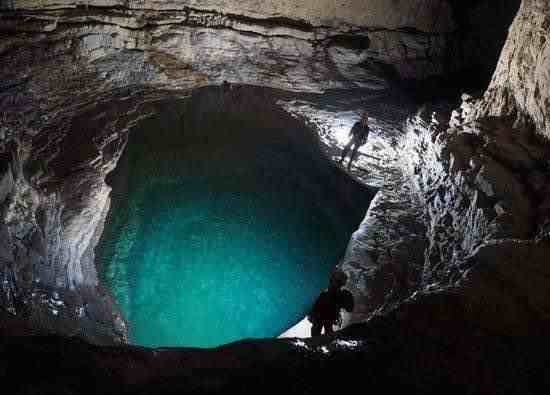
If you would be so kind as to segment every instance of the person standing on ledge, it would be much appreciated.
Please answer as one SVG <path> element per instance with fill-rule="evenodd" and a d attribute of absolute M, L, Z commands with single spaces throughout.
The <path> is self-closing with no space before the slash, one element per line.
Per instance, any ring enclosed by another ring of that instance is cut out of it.
<path fill-rule="evenodd" d="M 333 326 L 341 323 L 340 310 L 344 309 L 349 312 L 353 311 L 354 303 L 353 295 L 348 291 L 341 288 L 346 284 L 348 277 L 343 271 L 338 270 L 332 273 L 329 282 L 329 287 L 319 295 L 307 317 L 312 324 L 311 332 L 311 336 L 320 336 L 323 328 L 326 335 L 333 333 Z"/>
<path fill-rule="evenodd" d="M 345 157 L 353 145 L 353 147 L 347 167 L 349 172 L 352 163 L 355 159 L 357 155 L 359 148 L 364 145 L 367 141 L 369 133 L 368 114 L 364 112 L 360 121 L 358 121 L 354 124 L 349 133 L 350 140 L 343 150 L 341 158 L 339 162 L 342 165 Z"/>

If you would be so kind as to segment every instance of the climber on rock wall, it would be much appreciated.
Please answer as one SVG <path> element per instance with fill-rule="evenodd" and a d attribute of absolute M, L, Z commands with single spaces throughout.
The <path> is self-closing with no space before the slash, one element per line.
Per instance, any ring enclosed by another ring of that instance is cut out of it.
<path fill-rule="evenodd" d="M 352 163 L 355 159 L 357 155 L 359 148 L 364 145 L 367 141 L 369 133 L 368 114 L 364 112 L 360 121 L 358 121 L 354 124 L 349 133 L 350 140 L 343 150 L 341 158 L 339 163 L 342 164 L 349 150 L 353 147 L 349 160 L 347 168 L 348 168 L 348 172 L 351 168 Z"/>

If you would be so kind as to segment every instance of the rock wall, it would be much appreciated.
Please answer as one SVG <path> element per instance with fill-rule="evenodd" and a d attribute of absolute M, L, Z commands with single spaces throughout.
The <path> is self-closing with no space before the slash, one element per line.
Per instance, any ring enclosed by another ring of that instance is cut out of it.
<path fill-rule="evenodd" d="M 354 25 L 375 26 L 392 29 L 402 26 L 407 26 L 424 31 L 450 31 L 453 27 L 453 21 L 449 2 L 445 0 L 415 0 L 411 1 L 401 0 L 389 2 L 378 0 L 363 1 L 359 0 L 343 0 L 336 3 L 331 0 L 306 1 L 296 2 L 288 0 L 276 1 L 245 0 L 237 2 L 233 0 L 171 0 L 167 1 L 157 0 L 135 1 L 111 0 L 66 0 L 50 2 L 46 5 L 39 1 L 27 0 L 15 0 L 7 2 L 5 8 L 12 9 L 55 9 L 80 7 L 123 8 L 142 10 L 182 10 L 188 8 L 207 11 L 215 11 L 222 14 L 239 15 L 262 19 L 273 18 L 290 19 L 316 26 L 323 26 L 334 27 L 340 25 Z"/>
<path fill-rule="evenodd" d="M 418 116 L 409 120 L 408 131 L 404 145 L 405 168 L 423 208 L 428 244 L 425 252 L 422 285 L 449 285 L 459 280 L 469 265 L 469 260 L 481 246 L 494 240 L 536 240 L 543 234 L 549 217 L 547 184 L 550 179 L 550 170 L 547 164 L 550 154 L 549 148 L 535 143 L 533 134 L 520 133 L 508 119 L 480 119 L 465 123 L 456 120 L 460 113 L 455 111 L 450 125 L 435 119 L 431 120 Z M 465 95 L 467 103 L 462 106 L 467 108 L 472 99 Z"/>
<path fill-rule="evenodd" d="M 518 14 L 511 27 L 509 37 L 504 48 L 489 88 L 475 113 L 475 117 L 488 116 L 510 116 L 517 120 L 518 124 L 533 127 L 546 139 L 550 138 L 550 119 L 548 115 L 550 111 L 550 44 L 549 40 L 550 18 L 550 4 L 544 0 L 524 0 Z"/>
<path fill-rule="evenodd" d="M 405 135 L 396 150 L 399 163 L 392 173 L 402 168 L 405 183 L 394 177 L 375 198 L 360 229 L 352 237 L 343 269 L 349 272 L 354 281 L 352 287 L 361 307 L 348 319 L 352 322 L 363 319 L 374 311 L 384 311 L 414 295 L 451 289 L 455 292 L 469 294 L 464 288 L 479 261 L 490 262 L 496 274 L 478 274 L 487 284 L 486 303 L 495 303 L 504 320 L 520 314 L 529 324 L 513 323 L 517 326 L 547 326 L 547 307 L 534 309 L 529 301 L 538 298 L 539 290 L 526 287 L 527 283 L 537 284 L 540 277 L 528 268 L 521 274 L 523 285 L 509 283 L 508 279 L 520 274 L 513 267 L 522 266 L 523 254 L 546 248 L 539 244 L 548 238 L 550 217 L 547 186 L 550 180 L 550 148 L 539 140 L 539 136 L 545 133 L 545 126 L 522 122 L 526 117 L 513 102 L 491 102 L 502 71 L 497 69 L 492 85 L 481 101 L 463 94 L 461 107 L 451 113 L 451 107 L 427 105 L 406 122 Z M 500 66 L 509 59 L 512 43 L 517 43 L 520 30 L 529 28 L 542 14 L 528 20 L 520 13 L 514 23 L 510 38 L 500 60 Z M 520 66 L 528 77 L 540 64 L 525 56 Z M 518 98 L 529 94 L 532 84 L 513 87 Z M 546 267 L 544 257 L 533 252 L 534 266 Z M 486 113 L 492 104 L 502 111 L 496 114 Z M 549 112 L 540 107 L 545 102 L 537 101 L 540 111 Z M 491 312 L 491 320 L 498 321 L 497 316 Z M 530 3 L 522 4 L 523 13 Z M 504 86 L 508 80 L 500 79 Z M 392 165 L 388 162 L 390 175 Z M 508 301 L 502 305 L 500 299 Z"/>
<path fill-rule="evenodd" d="M 451 113 L 449 107 L 427 105 L 407 121 L 404 136 L 397 149 L 406 182 L 378 194 L 367 215 L 365 230 L 357 232 L 351 240 L 348 261 L 352 260 L 354 250 L 364 253 L 361 279 L 362 287 L 367 289 L 366 311 L 382 317 L 394 308 L 400 312 L 410 301 L 452 296 L 461 306 L 460 320 L 490 333 L 509 336 L 534 336 L 549 323 L 549 305 L 546 290 L 548 263 L 544 256 L 548 243 L 550 217 L 548 198 L 550 147 L 539 138 L 546 133 L 546 125 L 534 121 L 538 110 L 546 117 L 548 110 L 543 108 L 545 102 L 532 98 L 532 106 L 521 107 L 512 97 L 530 97 L 534 84 L 516 85 L 512 76 L 510 80 L 502 78 L 505 62 L 517 62 L 516 67 L 524 69 L 523 78 L 535 77 L 540 62 L 519 54 L 529 49 L 527 44 L 518 50 L 518 40 L 526 40 L 520 31 L 530 37 L 531 26 L 545 16 L 546 8 L 533 9 L 533 2 L 525 1 L 516 19 L 490 88 L 480 101 L 463 94 L 461 107 Z M 404 241 L 410 257 L 404 262 L 396 253 L 400 269 L 394 271 L 386 258 L 380 262 L 380 251 L 375 247 L 380 234 L 387 246 L 396 239 L 395 249 Z M 392 237 L 386 237 L 388 225 L 421 223 L 424 236 L 414 239 L 418 233 L 410 226 Z M 389 206 L 397 218 L 380 222 L 377 210 Z M 343 268 L 357 272 L 352 262 L 345 262 Z M 410 254 L 417 249 L 423 250 L 423 258 Z M 505 97 L 498 95 L 507 89 L 514 93 Z M 539 29 L 539 34 L 547 37 L 550 33 Z M 352 321 L 365 313 L 357 312 Z M 525 12 L 531 13 L 531 18 L 525 19 Z M 536 44 L 546 40 L 530 40 Z"/>
<path fill-rule="evenodd" d="M 442 75 L 450 67 L 461 67 L 461 62 L 449 66 L 443 61 L 455 27 L 450 7 L 446 1 L 422 1 L 410 2 L 348 1 L 336 7 L 333 2 L 263 2 L 259 7 L 256 1 L 238 2 L 225 1 L 211 2 L 60 2 L 44 7 L 42 2 L 15 1 L 1 13 L 2 55 L 8 62 L 3 62 L 3 79 L 11 81 L 10 86 L 33 81 L 34 98 L 44 89 L 50 98 L 59 89 L 69 86 L 68 78 L 78 85 L 85 78 L 98 89 L 139 83 L 181 89 L 228 81 L 303 91 L 320 91 L 331 88 L 367 87 L 380 88 L 386 86 L 388 69 L 404 78 L 422 79 L 430 75 Z M 52 69 L 60 70 L 59 80 L 46 72 Z"/>
<path fill-rule="evenodd" d="M 510 266 L 521 265 L 522 258 L 512 258 L 509 250 L 516 246 L 528 252 L 530 247 L 538 249 L 538 243 L 547 238 L 550 219 L 548 195 L 550 149 L 536 141 L 534 132 L 526 133 L 513 127 L 513 122 L 505 118 L 484 118 L 473 121 L 465 121 L 475 109 L 473 98 L 465 94 L 461 110 L 433 112 L 425 107 L 419 114 L 408 119 L 400 143 L 395 147 L 394 159 L 386 161 L 384 185 L 373 201 L 361 226 L 352 236 L 344 261 L 340 266 L 350 277 L 349 289 L 353 291 L 357 304 L 353 314 L 346 317 L 346 323 L 363 321 L 375 312 L 383 312 L 418 294 L 438 292 L 454 288 L 454 292 L 469 294 L 463 288 L 470 271 L 481 258 L 487 262 L 500 262 L 505 256 L 510 258 Z M 515 286 L 508 290 L 501 282 L 501 291 L 515 296 L 507 302 L 511 310 L 527 311 L 531 308 L 523 302 L 530 298 L 530 289 Z M 535 283 L 539 280 L 535 271 L 525 269 L 524 278 Z M 534 265 L 544 265 L 544 257 L 535 254 L 538 260 Z M 499 282 L 488 274 L 483 281 Z M 535 316 L 541 321 L 546 321 L 545 314 Z M 488 304 L 492 297 L 498 298 L 496 294 L 486 296 Z M 509 270 L 495 265 L 494 270 Z M 487 286 L 498 288 L 496 284 Z"/>
<path fill-rule="evenodd" d="M 68 335 L 82 330 L 76 322 L 81 318 L 81 326 L 88 329 L 82 332 L 91 339 L 103 342 L 126 338 L 125 329 L 118 330 L 113 325 L 121 327 L 120 316 L 98 282 L 93 250 L 101 234 L 103 222 L 109 209 L 110 189 L 104 182 L 106 174 L 113 169 L 126 143 L 128 129 L 144 114 L 134 114 L 137 108 L 136 103 L 123 103 L 112 106 L 113 102 L 103 106 L 97 103 L 80 113 L 81 119 L 71 114 L 63 116 L 46 125 L 46 132 L 42 134 L 29 132 L 8 138 L 3 147 L 10 158 L 3 174 L 5 181 L 5 197 L 2 203 L 2 231 L 0 240 L 1 274 L 3 282 L 2 307 L 13 314 L 35 322 L 39 326 Z M 91 127 L 88 120 L 95 116 L 96 121 Z M 101 341 L 96 335 L 101 332 Z"/>

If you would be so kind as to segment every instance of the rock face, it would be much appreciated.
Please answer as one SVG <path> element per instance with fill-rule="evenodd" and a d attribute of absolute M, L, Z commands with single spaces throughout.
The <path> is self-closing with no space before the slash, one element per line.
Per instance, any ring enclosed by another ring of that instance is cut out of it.
<path fill-rule="evenodd" d="M 330 0 L 308 1 L 297 3 L 290 1 L 273 1 L 245 0 L 238 2 L 230 0 L 173 0 L 169 1 L 153 0 L 130 3 L 126 1 L 116 0 L 58 1 L 45 5 L 39 2 L 30 0 L 15 0 L 5 6 L 9 9 L 36 9 L 40 10 L 82 7 L 86 9 L 91 7 L 112 8 L 126 8 L 140 10 L 173 10 L 189 8 L 194 8 L 199 10 L 214 11 L 222 14 L 247 16 L 253 18 L 286 18 L 304 22 L 316 26 L 360 25 L 373 26 L 377 25 L 389 28 L 408 26 L 426 31 L 447 31 L 453 28 L 453 21 L 449 2 L 442 0 L 427 1 L 423 0 L 415 0 L 411 1 L 399 0 L 389 3 L 382 0 L 370 0 L 366 2 L 358 0 L 346 0 L 336 3 Z"/>
<path fill-rule="evenodd" d="M 500 267 L 507 277 L 514 278 L 512 266 L 522 265 L 525 260 L 517 255 L 543 248 L 536 243 L 548 238 L 549 212 L 547 206 L 547 186 L 550 179 L 550 150 L 536 142 L 536 133 L 515 129 L 512 121 L 505 118 L 480 118 L 473 121 L 464 121 L 475 109 L 472 98 L 467 95 L 461 109 L 452 114 L 423 112 L 407 121 L 406 133 L 395 150 L 395 162 L 387 161 L 385 184 L 373 201 L 362 224 L 352 237 L 341 268 L 351 276 L 351 284 L 358 306 L 347 322 L 360 322 L 377 310 L 383 311 L 402 302 L 417 292 L 452 289 L 456 292 L 470 294 L 463 287 L 472 267 L 478 265 L 478 261 L 499 262 L 506 256 L 514 263 Z M 502 316 L 533 310 L 524 301 L 531 299 L 531 290 L 502 282 L 501 286 L 512 299 L 505 303 L 509 308 Z M 533 322 L 524 325 L 532 327 L 546 321 L 546 313 L 526 313 Z M 522 275 L 526 283 L 539 281 L 539 276 L 525 267 Z M 534 265 L 546 266 L 544 256 L 535 254 L 531 259 Z M 486 298 L 502 299 L 496 292 L 491 297 L 489 289 L 499 286 L 487 284 Z M 501 274 L 483 274 L 484 281 L 500 281 L 492 278 Z"/>
<path fill-rule="evenodd" d="M 120 2 L 114 1 L 56 2 L 45 8 L 41 2 L 15 1 L 6 3 L 2 17 L 2 30 L 6 36 L 2 43 L 5 79 L 11 81 L 10 86 L 28 83 L 27 78 L 33 79 L 33 98 L 45 89 L 51 100 L 58 88 L 69 88 L 69 81 L 85 78 L 99 89 L 140 83 L 173 88 L 186 88 L 227 81 L 297 90 L 321 91 L 328 88 L 385 87 L 389 76 L 410 79 L 420 79 L 463 69 L 474 57 L 467 50 L 479 48 L 477 39 L 462 48 L 459 39 L 486 24 L 477 22 L 473 17 L 461 15 L 461 22 L 457 22 L 452 2 L 443 0 L 391 1 L 374 0 L 368 1 L 348 0 L 337 4 L 331 1 L 284 2 L 231 1 Z M 501 40 L 508 22 L 504 16 L 501 20 L 500 32 Z M 52 69 L 60 70 L 59 80 L 47 72 Z M 40 65 L 39 70 L 30 70 L 36 65 Z"/>
<path fill-rule="evenodd" d="M 428 224 L 427 234 L 429 238 L 424 271 L 424 285 L 444 279 L 450 281 L 462 272 L 461 267 L 478 246 L 491 239 L 534 239 L 543 226 L 547 215 L 544 201 L 546 197 L 545 185 L 550 175 L 547 165 L 549 150 L 534 143 L 534 137 L 514 130 L 511 124 L 500 119 L 482 119 L 448 128 L 434 122 L 427 124 L 419 117 L 410 123 L 406 145 L 409 159 L 416 157 L 409 165 L 408 171 L 416 187 Z"/>
<path fill-rule="evenodd" d="M 104 181 L 105 176 L 115 165 L 126 141 L 126 130 L 132 124 L 122 117 L 122 128 L 115 122 L 109 125 L 119 114 L 104 123 L 98 120 L 91 134 L 85 131 L 89 113 L 83 112 L 80 122 L 77 117 L 57 123 L 54 133 L 35 136 L 34 142 L 32 135 L 24 135 L 7 142 L 5 147 L 12 158 L 4 176 L 11 188 L 3 204 L 2 219 L 2 268 L 4 307 L 13 313 L 46 323 L 45 327 L 52 327 L 41 316 L 46 313 L 53 322 L 58 318 L 68 322 L 61 325 L 63 333 L 68 334 L 78 330 L 71 322 L 79 318 L 113 324 L 118 321 L 118 313 L 109 311 L 113 304 L 100 288 L 96 272 L 93 250 L 102 231 L 102 225 L 109 207 L 109 188 Z M 106 337 L 125 337 L 124 331 L 119 334 L 113 332 Z M 131 107 L 126 109 L 128 117 L 132 111 Z M 94 134 L 101 129 L 105 135 Z M 60 299 L 59 293 L 67 294 Z M 97 312 L 87 314 L 91 309 Z M 94 106 L 95 111 L 102 106 Z"/>
<path fill-rule="evenodd" d="M 475 116 L 493 115 L 498 116 L 512 116 L 521 124 L 533 127 L 546 139 L 550 138 L 550 119 L 548 115 L 550 111 L 550 43 L 548 39 L 548 31 L 550 27 L 550 4 L 543 0 L 523 1 L 519 12 L 510 30 L 509 38 L 504 48 L 489 88 L 485 94 Z"/>
<path fill-rule="evenodd" d="M 29 55 L 43 68 L 79 63 L 79 70 L 87 69 L 96 74 L 97 84 L 119 86 L 140 83 L 178 88 L 188 88 L 227 81 L 297 90 L 320 91 L 327 88 L 382 87 L 386 85 L 384 67 L 394 69 L 401 77 L 416 78 L 445 73 L 447 67 L 442 60 L 453 38 L 446 37 L 456 29 L 448 1 L 380 2 L 347 1 L 336 7 L 332 2 L 302 2 L 298 5 L 288 2 L 261 2 L 260 6 L 257 1 L 166 2 L 154 1 L 128 5 L 124 2 L 64 2 L 43 9 L 41 3 L 16 1 L 3 17 L 3 31 L 13 36 L 3 42 L 4 54 L 15 59 L 4 67 L 13 82 L 26 77 L 18 69 L 29 64 Z M 50 97 L 57 86 L 49 77 L 41 79 L 41 83 L 53 82 L 42 88 L 48 90 Z M 35 45 L 22 52 L 21 42 L 28 42 L 27 35 L 34 36 Z M 78 78 L 80 73 L 74 70 L 62 78 Z"/>

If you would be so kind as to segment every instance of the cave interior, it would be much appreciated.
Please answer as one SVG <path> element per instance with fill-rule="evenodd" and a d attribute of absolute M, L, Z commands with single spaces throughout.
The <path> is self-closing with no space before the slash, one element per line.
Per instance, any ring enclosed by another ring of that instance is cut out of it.
<path fill-rule="evenodd" d="M 550 388 L 550 97 L 550 4 L 545 0 L 304 0 L 300 2 L 268 0 L 55 0 L 1 0 L 0 6 L 0 383 L 12 394 L 195 394 L 267 392 L 297 394 L 351 391 L 470 394 L 546 394 Z M 353 295 L 354 308 L 341 312 L 335 332 L 311 337 L 310 307 L 335 271 L 346 273 L 345 289 Z M 353 159 L 341 160 L 353 126 L 367 115 L 370 134 Z"/>

